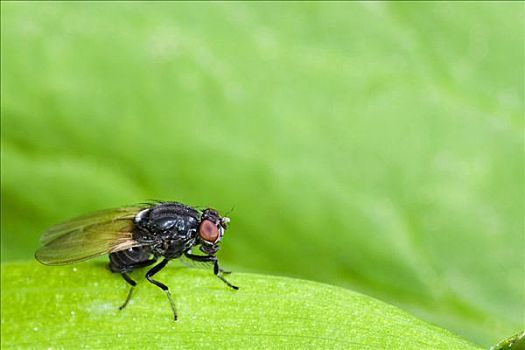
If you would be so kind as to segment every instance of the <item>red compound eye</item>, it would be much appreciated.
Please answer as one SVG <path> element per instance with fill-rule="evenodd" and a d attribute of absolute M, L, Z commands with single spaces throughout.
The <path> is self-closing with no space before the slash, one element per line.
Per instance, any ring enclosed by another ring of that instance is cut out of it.
<path fill-rule="evenodd" d="M 215 224 L 212 221 L 204 219 L 206 220 L 203 220 L 199 227 L 199 229 L 198 233 L 201 239 L 208 242 L 214 242 L 218 239 L 219 235 L 219 230 Z"/>

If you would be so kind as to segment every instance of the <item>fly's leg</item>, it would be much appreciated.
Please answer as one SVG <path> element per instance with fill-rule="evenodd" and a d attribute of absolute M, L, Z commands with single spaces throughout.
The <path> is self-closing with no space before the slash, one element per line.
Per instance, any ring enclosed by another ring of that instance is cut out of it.
<path fill-rule="evenodd" d="M 225 279 L 222 275 L 231 273 L 232 272 L 225 271 L 220 268 L 218 263 L 218 259 L 214 256 L 204 256 L 196 255 L 189 253 L 185 253 L 185 256 L 190 259 L 195 261 L 202 262 L 212 262 L 213 264 L 213 270 L 215 275 L 220 279 L 227 285 L 233 289 L 238 291 L 239 287 L 233 285 Z"/>
<path fill-rule="evenodd" d="M 157 286 L 163 290 L 166 294 L 171 306 L 173 313 L 174 318 L 175 322 L 177 319 L 177 315 L 175 305 L 172 299 L 171 294 L 168 287 L 162 283 L 156 280 L 152 279 L 152 276 L 156 274 L 158 272 L 163 268 L 165 267 L 169 260 L 165 259 L 156 265 L 146 273 L 146 279 L 151 283 Z"/>
<path fill-rule="evenodd" d="M 235 290 L 237 290 L 240 288 L 237 286 L 233 285 L 229 282 L 223 277 L 218 264 L 218 261 L 215 257 L 214 266 L 214 274 L 226 284 L 230 287 Z"/>
<path fill-rule="evenodd" d="M 228 271 L 224 270 L 220 267 L 219 268 L 219 273 L 223 274 L 224 275 L 228 275 L 232 273 L 232 271 Z"/>
<path fill-rule="evenodd" d="M 126 273 L 129 272 L 136 268 L 138 268 L 148 266 L 156 262 L 157 260 L 155 257 L 154 259 L 150 259 L 142 262 L 129 265 L 126 266 L 122 268 L 121 274 L 125 281 L 131 286 L 125 301 L 120 307 L 119 305 L 119 310 L 121 310 L 125 308 L 130 300 L 134 289 L 137 283 Z"/>
<path fill-rule="evenodd" d="M 130 288 L 127 296 L 124 303 L 120 306 L 119 305 L 119 310 L 121 310 L 125 308 L 131 298 L 132 293 L 136 285 L 136 282 L 132 279 L 131 279 L 127 273 L 123 272 L 121 274 L 125 281 L 129 283 L 131 286 Z"/>

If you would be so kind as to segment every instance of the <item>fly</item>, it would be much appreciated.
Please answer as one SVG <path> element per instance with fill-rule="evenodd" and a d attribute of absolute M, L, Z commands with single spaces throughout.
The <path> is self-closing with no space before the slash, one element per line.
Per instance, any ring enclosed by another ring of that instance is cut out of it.
<path fill-rule="evenodd" d="M 152 265 L 145 276 L 148 281 L 162 289 L 166 294 L 173 312 L 174 320 L 177 320 L 176 307 L 168 287 L 152 277 L 169 263 L 169 261 L 183 256 L 194 261 L 212 264 L 214 274 L 233 290 L 239 289 L 227 281 L 223 275 L 231 273 L 220 269 L 216 255 L 230 218 L 220 216 L 216 210 L 209 208 L 202 211 L 178 202 L 161 202 L 159 203 L 139 205 L 106 210 L 76 218 L 49 228 L 42 236 L 40 241 L 42 246 L 35 252 L 35 258 L 44 265 L 63 265 L 80 262 L 109 253 L 109 269 L 115 273 L 119 273 L 131 287 L 125 301 L 118 309 L 122 310 L 130 301 L 136 282 L 127 274 L 136 269 Z M 193 246 L 198 246 L 203 255 L 192 254 Z"/>

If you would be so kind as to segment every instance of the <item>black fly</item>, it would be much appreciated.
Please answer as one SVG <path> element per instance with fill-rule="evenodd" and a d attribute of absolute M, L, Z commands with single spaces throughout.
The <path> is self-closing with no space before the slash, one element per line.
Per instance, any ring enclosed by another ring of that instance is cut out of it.
<path fill-rule="evenodd" d="M 74 219 L 52 227 L 45 232 L 41 238 L 42 247 L 37 250 L 35 256 L 38 261 L 46 265 L 63 265 L 83 261 L 109 253 L 109 269 L 120 274 L 131 286 L 125 302 L 120 306 L 121 310 L 129 303 L 136 282 L 127 274 L 135 269 L 155 264 L 160 257 L 164 258 L 144 275 L 148 281 L 159 287 L 166 293 L 172 309 L 175 321 L 177 318 L 175 306 L 167 286 L 152 278 L 171 260 L 183 256 L 194 261 L 212 264 L 215 275 L 231 288 L 239 289 L 227 281 L 222 275 L 229 273 L 221 269 L 215 256 L 229 220 L 226 216 L 222 218 L 216 210 L 209 208 L 201 211 L 177 202 L 160 202 L 162 203 L 140 205 L 107 210 Z M 198 246 L 205 255 L 192 254 L 193 246 Z"/>

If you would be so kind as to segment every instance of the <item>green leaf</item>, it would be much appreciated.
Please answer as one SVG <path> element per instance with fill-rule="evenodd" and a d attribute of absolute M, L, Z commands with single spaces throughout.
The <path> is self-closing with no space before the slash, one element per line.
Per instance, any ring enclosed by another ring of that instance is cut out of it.
<path fill-rule="evenodd" d="M 523 191 L 524 172 L 524 77 L 523 2 L 145 2 L 1 1 L 1 260 L 30 260 L 45 228 L 74 216 L 151 199 L 178 200 L 188 204 L 214 207 L 226 211 L 235 206 L 220 260 L 249 272 L 294 276 L 345 287 L 379 298 L 488 348 L 503 337 L 522 330 L 525 317 L 524 210 Z"/>
<path fill-rule="evenodd" d="M 129 305 L 122 312 L 117 309 L 124 299 L 128 290 L 127 284 L 117 275 L 104 269 L 103 263 L 91 262 L 66 267 L 45 267 L 34 262 L 2 264 L 1 320 L 2 324 L 2 348 L 149 348 L 171 349 L 182 348 L 234 348 L 267 349 L 285 348 L 306 349 L 478 349 L 474 345 L 448 332 L 418 319 L 397 308 L 364 295 L 328 285 L 288 278 L 233 273 L 228 278 L 242 288 L 238 291 L 230 290 L 210 272 L 186 268 L 168 267 L 155 277 L 170 286 L 178 308 L 179 322 L 174 322 L 165 294 L 157 287 L 141 280 Z"/>
<path fill-rule="evenodd" d="M 525 350 L 525 331 L 523 331 L 519 333 L 507 338 L 490 348 L 490 350 Z"/>

